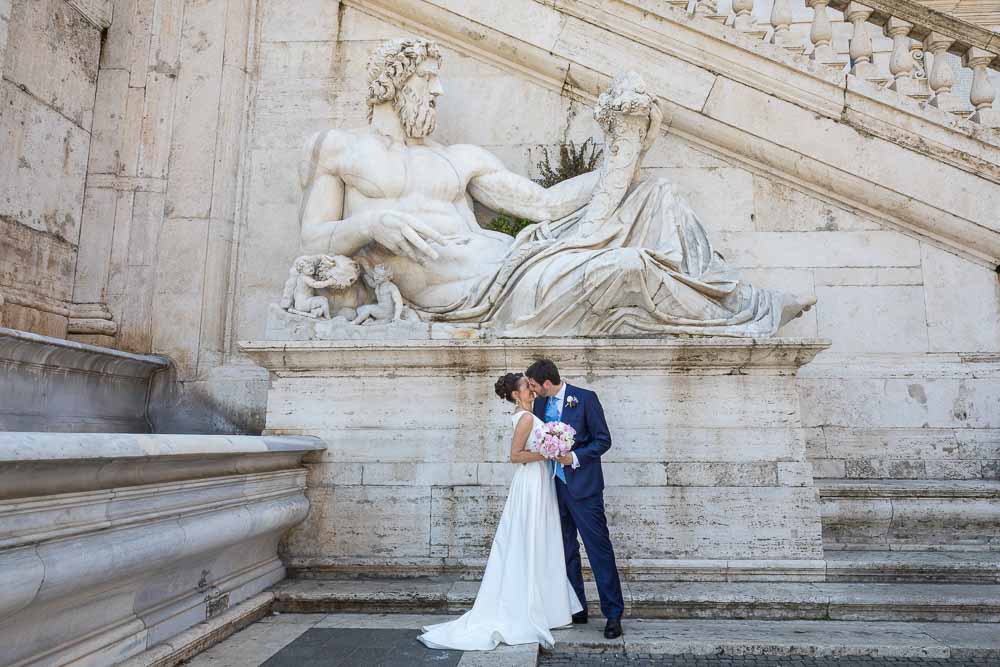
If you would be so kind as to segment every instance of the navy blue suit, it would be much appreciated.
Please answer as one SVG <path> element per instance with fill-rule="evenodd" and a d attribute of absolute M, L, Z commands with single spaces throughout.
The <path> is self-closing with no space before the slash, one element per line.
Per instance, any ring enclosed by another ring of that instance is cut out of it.
<path fill-rule="evenodd" d="M 568 577 L 583 607 L 587 609 L 578 539 L 578 532 L 584 544 L 598 589 L 602 613 L 608 619 L 619 619 L 625 610 L 620 582 L 606 520 L 603 497 L 604 481 L 599 458 L 611 448 L 611 437 L 600 401 L 594 392 L 567 384 L 561 420 L 576 429 L 574 451 L 581 467 L 574 469 L 568 465 L 563 468 L 567 482 L 555 479 Z M 548 398 L 540 397 L 534 403 L 534 414 L 544 421 Z"/>

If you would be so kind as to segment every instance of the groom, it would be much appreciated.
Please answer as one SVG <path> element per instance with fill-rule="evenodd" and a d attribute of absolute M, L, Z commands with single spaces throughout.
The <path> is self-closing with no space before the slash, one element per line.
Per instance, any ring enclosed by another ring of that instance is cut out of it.
<path fill-rule="evenodd" d="M 600 401 L 594 392 L 563 383 L 554 361 L 545 359 L 534 362 L 525 372 L 531 389 L 535 392 L 534 414 L 545 422 L 562 421 L 577 431 L 573 450 L 553 464 L 568 577 L 584 610 L 573 616 L 573 623 L 587 623 L 587 609 L 577 533 L 582 538 L 597 585 L 602 612 L 608 620 L 603 635 L 611 640 L 622 635 L 621 618 L 624 608 L 620 582 L 606 520 L 603 497 L 604 482 L 599 458 L 611 448 L 611 438 Z"/>

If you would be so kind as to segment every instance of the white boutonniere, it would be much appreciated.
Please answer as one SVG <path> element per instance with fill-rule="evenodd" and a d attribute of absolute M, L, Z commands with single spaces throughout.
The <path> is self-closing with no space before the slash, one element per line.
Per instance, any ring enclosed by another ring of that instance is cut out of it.
<path fill-rule="evenodd" d="M 574 396 L 568 396 L 566 399 L 566 407 L 571 408 L 575 407 L 579 403 L 578 399 Z"/>

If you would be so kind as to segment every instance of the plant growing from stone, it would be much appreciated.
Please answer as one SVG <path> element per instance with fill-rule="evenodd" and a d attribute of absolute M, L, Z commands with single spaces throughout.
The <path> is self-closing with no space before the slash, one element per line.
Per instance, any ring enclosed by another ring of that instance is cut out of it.
<path fill-rule="evenodd" d="M 588 139 L 578 146 L 571 141 L 560 146 L 558 163 L 553 166 L 547 146 L 543 148 L 543 159 L 536 163 L 541 177 L 533 180 L 543 187 L 548 188 L 561 182 L 596 169 L 603 155 L 603 150 L 595 145 L 592 138 Z M 488 229 L 515 236 L 533 221 L 500 213 L 488 224 Z"/>

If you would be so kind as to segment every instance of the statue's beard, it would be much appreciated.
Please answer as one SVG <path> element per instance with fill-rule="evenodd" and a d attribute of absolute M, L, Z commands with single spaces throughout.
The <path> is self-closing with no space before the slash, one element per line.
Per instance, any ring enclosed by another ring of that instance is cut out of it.
<path fill-rule="evenodd" d="M 404 87 L 396 99 L 400 121 L 407 136 L 415 138 L 421 138 L 426 137 L 433 133 L 436 127 L 436 110 L 431 101 L 416 94 L 409 89 Z"/>

